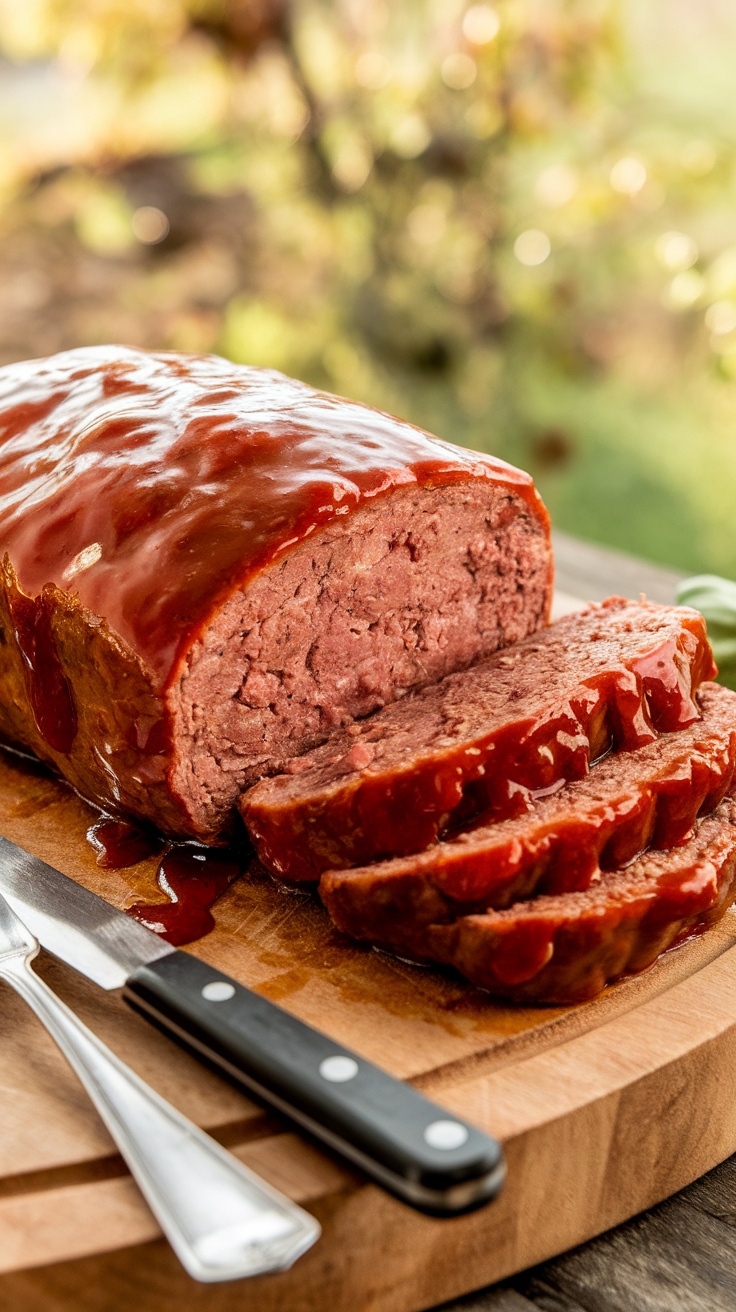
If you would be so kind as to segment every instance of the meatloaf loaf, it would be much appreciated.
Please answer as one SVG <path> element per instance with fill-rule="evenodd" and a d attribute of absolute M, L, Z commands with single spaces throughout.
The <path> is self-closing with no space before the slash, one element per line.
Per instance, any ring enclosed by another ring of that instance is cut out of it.
<path fill-rule="evenodd" d="M 704 930 L 721 917 L 736 895 L 736 800 L 728 795 L 712 815 L 701 820 L 687 843 L 667 852 L 647 852 L 623 870 L 605 873 L 589 890 L 522 901 L 507 909 L 459 918 L 452 923 L 426 926 L 414 932 L 409 922 L 402 950 L 404 954 L 454 965 L 473 983 L 515 1001 L 572 1003 L 590 998 L 621 976 L 647 968 L 666 950 L 684 937 Z"/>
<path fill-rule="evenodd" d="M 681 729 L 699 717 L 693 697 L 701 682 L 716 674 L 702 616 L 693 610 L 613 599 L 566 618 L 465 672 L 448 677 L 336 735 L 329 743 L 292 762 L 291 772 L 260 782 L 241 799 L 242 813 L 262 863 L 275 874 L 293 881 L 315 879 L 326 869 L 362 865 L 377 858 L 420 851 L 436 840 L 444 826 L 471 811 L 489 811 L 495 821 L 526 806 L 526 791 L 550 788 L 586 774 L 590 762 L 610 746 L 633 749 L 652 741 L 657 733 Z"/>
<path fill-rule="evenodd" d="M 524 815 L 494 824 L 475 826 L 418 854 L 358 868 L 326 872 L 320 880 L 319 893 L 337 927 L 358 938 L 390 944 L 394 925 L 400 928 L 409 921 L 416 928 L 476 910 L 501 909 L 538 893 L 558 894 L 587 888 L 599 875 L 599 869 L 622 867 L 649 846 L 661 851 L 686 840 L 699 814 L 709 814 L 732 786 L 736 767 L 736 693 L 712 683 L 699 692 L 702 717 L 684 730 L 663 736 L 632 753 L 610 753 L 581 780 L 563 786 L 553 794 L 533 799 Z"/>
<path fill-rule="evenodd" d="M 0 558 L 4 557 L 0 606 L 0 735 L 50 761 L 81 793 L 100 805 L 150 819 L 169 833 L 214 841 L 227 829 L 238 793 L 351 721 L 533 633 L 548 617 L 552 577 L 548 517 L 529 476 L 489 456 L 460 450 L 384 413 L 319 392 L 272 371 L 238 367 L 219 359 L 100 346 L 0 368 Z"/>

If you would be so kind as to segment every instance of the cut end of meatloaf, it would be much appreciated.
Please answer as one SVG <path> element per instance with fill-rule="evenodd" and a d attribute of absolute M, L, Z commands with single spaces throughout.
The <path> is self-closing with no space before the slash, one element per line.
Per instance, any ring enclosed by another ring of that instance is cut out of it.
<path fill-rule="evenodd" d="M 685 937 L 705 930 L 724 914 L 736 894 L 736 801 L 729 795 L 711 816 L 701 820 L 688 843 L 665 852 L 647 852 L 624 870 L 605 874 L 590 889 L 557 897 L 540 897 L 504 910 L 460 918 L 448 925 L 431 925 L 404 951 L 417 957 L 451 964 L 476 985 L 514 1001 L 556 1003 L 579 1002 L 595 996 L 608 984 L 652 965 L 659 955 Z"/>
<path fill-rule="evenodd" d="M 174 731 L 174 760 L 169 784 L 190 814 L 193 831 L 204 837 L 223 828 L 239 795 L 256 780 L 281 769 L 340 728 L 457 669 L 463 669 L 535 631 L 547 619 L 551 593 L 551 563 L 546 529 L 522 498 L 481 478 L 441 486 L 401 489 L 334 521 L 291 550 L 229 599 L 190 650 L 168 698 Z"/>
<path fill-rule="evenodd" d="M 699 814 L 709 814 L 731 788 L 736 768 L 736 692 L 710 683 L 698 694 L 703 717 L 684 730 L 663 736 L 632 753 L 610 753 L 583 779 L 565 785 L 550 796 L 530 799 L 529 810 L 520 816 L 467 830 L 416 855 L 323 874 L 318 890 L 337 928 L 358 938 L 391 946 L 395 930 L 397 951 L 404 947 L 405 925 L 420 926 L 491 908 L 500 909 L 538 894 L 558 894 L 585 889 L 600 876 L 600 867 L 611 869 L 626 865 L 648 847 L 663 850 L 687 840 Z"/>
<path fill-rule="evenodd" d="M 420 851 L 436 839 L 451 819 L 490 809 L 494 820 L 515 813 L 524 789 L 544 789 L 586 774 L 590 762 L 612 745 L 629 750 L 653 741 L 657 733 L 682 728 L 699 717 L 693 697 L 700 683 L 716 674 L 702 616 L 691 610 L 613 598 L 555 624 L 462 673 L 455 674 L 358 724 L 290 765 L 290 772 L 257 784 L 239 803 L 262 863 L 274 873 L 291 880 L 315 879 L 326 869 L 360 865 L 377 858 Z"/>

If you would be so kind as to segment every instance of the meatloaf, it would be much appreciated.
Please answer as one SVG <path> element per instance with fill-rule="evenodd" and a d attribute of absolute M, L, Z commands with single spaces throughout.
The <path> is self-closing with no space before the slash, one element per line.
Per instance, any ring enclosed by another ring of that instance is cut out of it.
<path fill-rule="evenodd" d="M 647 852 L 623 870 L 608 872 L 587 890 L 555 896 L 541 896 L 503 910 L 462 917 L 449 924 L 428 925 L 414 932 L 408 923 L 402 954 L 452 965 L 475 984 L 514 1001 L 572 1003 L 590 998 L 623 975 L 647 969 L 661 953 L 687 936 L 702 932 L 722 916 L 736 895 L 736 800 L 728 795 L 711 816 L 701 819 L 688 842 L 667 852 Z"/>
<path fill-rule="evenodd" d="M 477 826 L 415 855 L 322 875 L 319 893 L 337 927 L 355 937 L 386 944 L 392 942 L 392 927 L 411 921 L 415 928 L 475 910 L 500 909 L 539 893 L 558 894 L 586 888 L 600 875 L 598 870 L 626 865 L 648 846 L 663 850 L 686 840 L 699 814 L 709 814 L 732 787 L 736 765 L 736 693 L 711 683 L 698 694 L 703 717 L 681 732 L 668 734 L 632 753 L 610 753 L 584 779 L 565 785 L 551 795 L 533 799 L 524 815 L 494 824 Z"/>
<path fill-rule="evenodd" d="M 529 635 L 547 621 L 552 579 L 548 517 L 529 476 L 491 457 L 458 449 L 384 413 L 312 389 L 273 371 L 237 367 L 221 359 L 97 347 L 0 368 L 0 735 L 50 761 L 84 796 L 101 805 L 151 820 L 168 833 L 215 841 L 227 830 L 239 792 L 357 718 Z"/>
<path fill-rule="evenodd" d="M 549 789 L 586 773 L 590 762 L 610 746 L 632 750 L 654 740 L 656 733 L 682 729 L 699 716 L 693 693 L 716 673 L 701 614 L 694 611 L 614 598 L 564 619 L 465 672 L 450 676 L 338 734 L 326 745 L 293 762 L 290 772 L 260 782 L 241 799 L 242 813 L 262 863 L 272 872 L 291 881 L 315 879 L 326 869 L 361 865 L 378 858 L 420 851 L 436 840 L 445 825 L 471 812 L 489 812 L 495 821 L 525 807 L 527 790 Z"/>

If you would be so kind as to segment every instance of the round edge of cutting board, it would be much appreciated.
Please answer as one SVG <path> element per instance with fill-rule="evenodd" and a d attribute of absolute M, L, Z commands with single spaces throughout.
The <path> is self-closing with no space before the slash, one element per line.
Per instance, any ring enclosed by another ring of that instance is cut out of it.
<path fill-rule="evenodd" d="M 498 1200 L 479 1212 L 449 1221 L 426 1218 L 400 1204 L 289 1134 L 243 1146 L 237 1154 L 284 1189 L 296 1177 L 295 1195 L 321 1219 L 323 1239 L 288 1272 L 248 1282 L 248 1312 L 363 1312 L 416 1312 L 503 1278 L 587 1240 L 674 1193 L 736 1151 L 736 1107 L 731 1092 L 736 1053 L 736 948 L 731 948 L 688 978 L 605 1024 L 496 1071 L 445 1087 L 437 1100 L 501 1135 L 508 1158 L 508 1183 Z M 83 1288 L 86 1312 L 108 1312 L 134 1295 L 139 1312 L 177 1312 L 184 1297 L 191 1312 L 233 1312 L 247 1303 L 244 1285 L 197 1287 L 178 1267 L 127 1176 L 0 1199 L 0 1295 L 19 1312 L 47 1305 L 61 1312 L 76 1307 Z"/>

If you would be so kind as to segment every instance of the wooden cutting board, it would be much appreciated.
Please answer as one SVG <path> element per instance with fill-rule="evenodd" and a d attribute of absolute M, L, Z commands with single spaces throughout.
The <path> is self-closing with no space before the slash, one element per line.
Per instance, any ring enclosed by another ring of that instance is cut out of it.
<path fill-rule="evenodd" d="M 105 993 L 43 956 L 37 968 L 88 1024 L 154 1086 L 252 1167 L 319 1216 L 324 1236 L 288 1273 L 224 1286 L 197 1286 L 178 1266 L 78 1083 L 33 1016 L 16 996 L 0 984 L 0 1306 L 19 1312 L 115 1312 L 134 1307 L 144 1312 L 236 1312 L 416 1312 L 535 1264 L 597 1234 L 679 1189 L 736 1150 L 736 913 L 704 936 L 670 953 L 645 975 L 623 982 L 594 1002 L 573 1008 L 526 1009 L 500 1006 L 447 972 L 421 968 L 351 944 L 333 930 L 316 899 L 283 891 L 264 878 L 237 881 L 216 905 L 216 929 L 190 950 L 428 1093 L 451 1112 L 462 1114 L 504 1141 L 509 1177 L 500 1199 L 470 1216 L 451 1220 L 429 1219 L 400 1204 L 210 1072 L 128 1010 L 117 995 Z M 156 860 L 119 873 L 101 871 L 84 836 L 94 814 L 60 783 L 0 755 L 0 832 L 123 908 L 138 899 L 161 900 L 155 884 Z"/>

